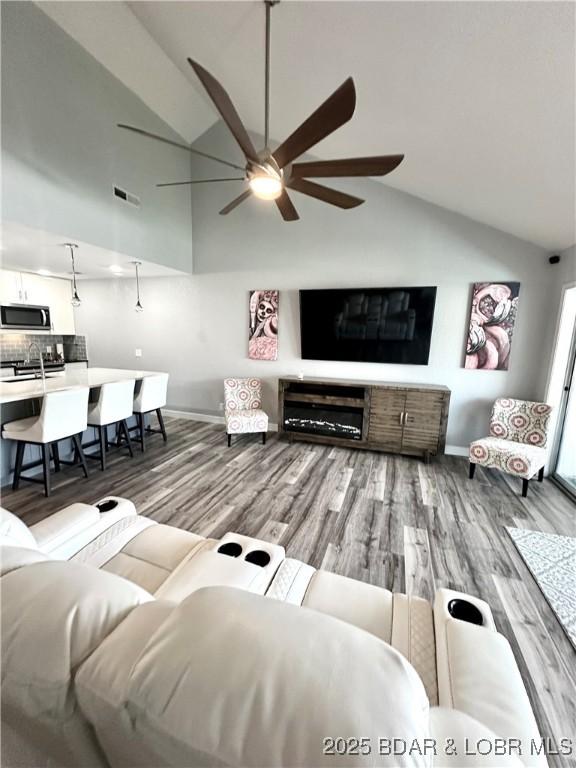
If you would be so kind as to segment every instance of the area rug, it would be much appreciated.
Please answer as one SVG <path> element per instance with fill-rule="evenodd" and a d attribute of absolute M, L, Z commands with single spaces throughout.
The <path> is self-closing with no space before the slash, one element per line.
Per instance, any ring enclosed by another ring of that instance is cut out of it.
<path fill-rule="evenodd" d="M 573 645 L 576 649 L 576 538 L 553 534 L 508 527 L 508 532 L 523 559 Z"/>

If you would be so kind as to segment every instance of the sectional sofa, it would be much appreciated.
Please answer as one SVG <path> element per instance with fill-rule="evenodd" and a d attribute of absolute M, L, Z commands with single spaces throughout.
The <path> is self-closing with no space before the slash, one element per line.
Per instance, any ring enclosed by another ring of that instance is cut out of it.
<path fill-rule="evenodd" d="M 475 597 L 440 588 L 433 603 L 320 570 L 286 556 L 281 546 L 231 533 L 216 541 L 139 516 L 130 501 L 109 496 L 94 505 L 73 504 L 30 528 L 5 509 L 0 519 L 2 619 L 2 766 L 13 768 L 36 766 L 128 767 L 385 765 L 389 766 L 546 766 L 546 758 L 539 753 L 540 735 L 510 644 L 496 629 L 489 605 Z"/>

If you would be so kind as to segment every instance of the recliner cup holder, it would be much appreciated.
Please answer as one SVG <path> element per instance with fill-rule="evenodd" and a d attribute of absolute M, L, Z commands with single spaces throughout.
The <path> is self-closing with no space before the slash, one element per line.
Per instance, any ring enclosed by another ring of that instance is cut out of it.
<path fill-rule="evenodd" d="M 461 599 L 451 599 L 447 605 L 447 609 L 449 613 L 453 618 L 480 626 L 484 625 L 484 619 L 480 610 L 471 602 Z"/>
<path fill-rule="evenodd" d="M 100 512 L 106 512 L 110 511 L 118 506 L 118 501 L 111 499 L 100 502 L 96 505 Z"/>
<path fill-rule="evenodd" d="M 222 554 L 232 557 L 238 557 L 242 552 L 242 546 L 235 542 L 226 542 L 219 547 L 217 551 Z"/>
<path fill-rule="evenodd" d="M 248 553 L 245 557 L 245 561 L 256 565 L 262 567 L 264 567 L 268 565 L 271 559 L 270 555 L 266 552 L 262 550 L 253 550 Z"/>

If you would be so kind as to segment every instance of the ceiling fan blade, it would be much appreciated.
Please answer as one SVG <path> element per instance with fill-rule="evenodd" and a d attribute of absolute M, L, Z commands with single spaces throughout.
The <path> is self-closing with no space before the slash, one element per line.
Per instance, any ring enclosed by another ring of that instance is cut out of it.
<path fill-rule="evenodd" d="M 364 200 L 356 197 L 315 183 L 304 179 L 292 179 L 286 184 L 289 188 L 335 206 L 345 209 L 353 208 L 362 204 Z"/>
<path fill-rule="evenodd" d="M 404 159 L 404 155 L 376 156 L 312 162 L 296 163 L 292 165 L 291 172 L 292 176 L 297 178 L 310 177 L 340 177 L 363 176 L 383 176 L 394 170 Z"/>
<path fill-rule="evenodd" d="M 275 201 L 278 208 L 282 216 L 285 221 L 294 221 L 299 219 L 299 216 L 285 189 L 282 193 Z"/>
<path fill-rule="evenodd" d="M 201 151 L 195 149 L 187 145 L 166 138 L 136 127 L 125 124 L 117 124 L 117 127 L 145 136 L 176 147 L 181 148 L 195 154 L 235 169 L 244 171 L 243 167 Z"/>
<path fill-rule="evenodd" d="M 223 182 L 238 181 L 245 181 L 245 177 L 235 177 L 233 178 L 223 178 L 209 179 L 195 180 L 174 182 L 164 183 L 160 183 L 156 184 L 156 187 L 166 187 L 186 185 L 191 185 L 209 183 Z"/>
<path fill-rule="evenodd" d="M 348 78 L 335 92 L 274 151 L 273 156 L 281 169 L 352 118 L 354 112 L 356 99 L 355 88 L 352 78 Z"/>
<path fill-rule="evenodd" d="M 242 150 L 247 159 L 257 162 L 258 156 L 251 140 L 228 94 L 221 84 L 205 69 L 201 65 L 189 58 L 187 59 L 189 63 L 202 83 L 210 98 Z"/>
<path fill-rule="evenodd" d="M 253 194 L 249 188 L 240 195 L 233 200 L 219 212 L 221 216 L 222 215 L 226 215 L 234 209 L 249 197 Z"/>

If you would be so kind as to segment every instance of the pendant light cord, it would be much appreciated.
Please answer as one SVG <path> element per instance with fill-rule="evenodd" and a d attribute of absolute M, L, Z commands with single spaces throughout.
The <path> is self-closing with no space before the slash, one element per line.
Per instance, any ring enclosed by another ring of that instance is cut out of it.
<path fill-rule="evenodd" d="M 139 272 L 138 270 L 139 266 L 137 262 L 135 265 L 136 278 L 137 288 L 137 304 L 140 304 L 139 283 Z"/>
<path fill-rule="evenodd" d="M 75 268 L 74 249 L 72 246 L 68 246 L 70 247 L 70 251 L 72 264 L 73 282 L 74 292 L 77 293 L 76 276 Z"/>

